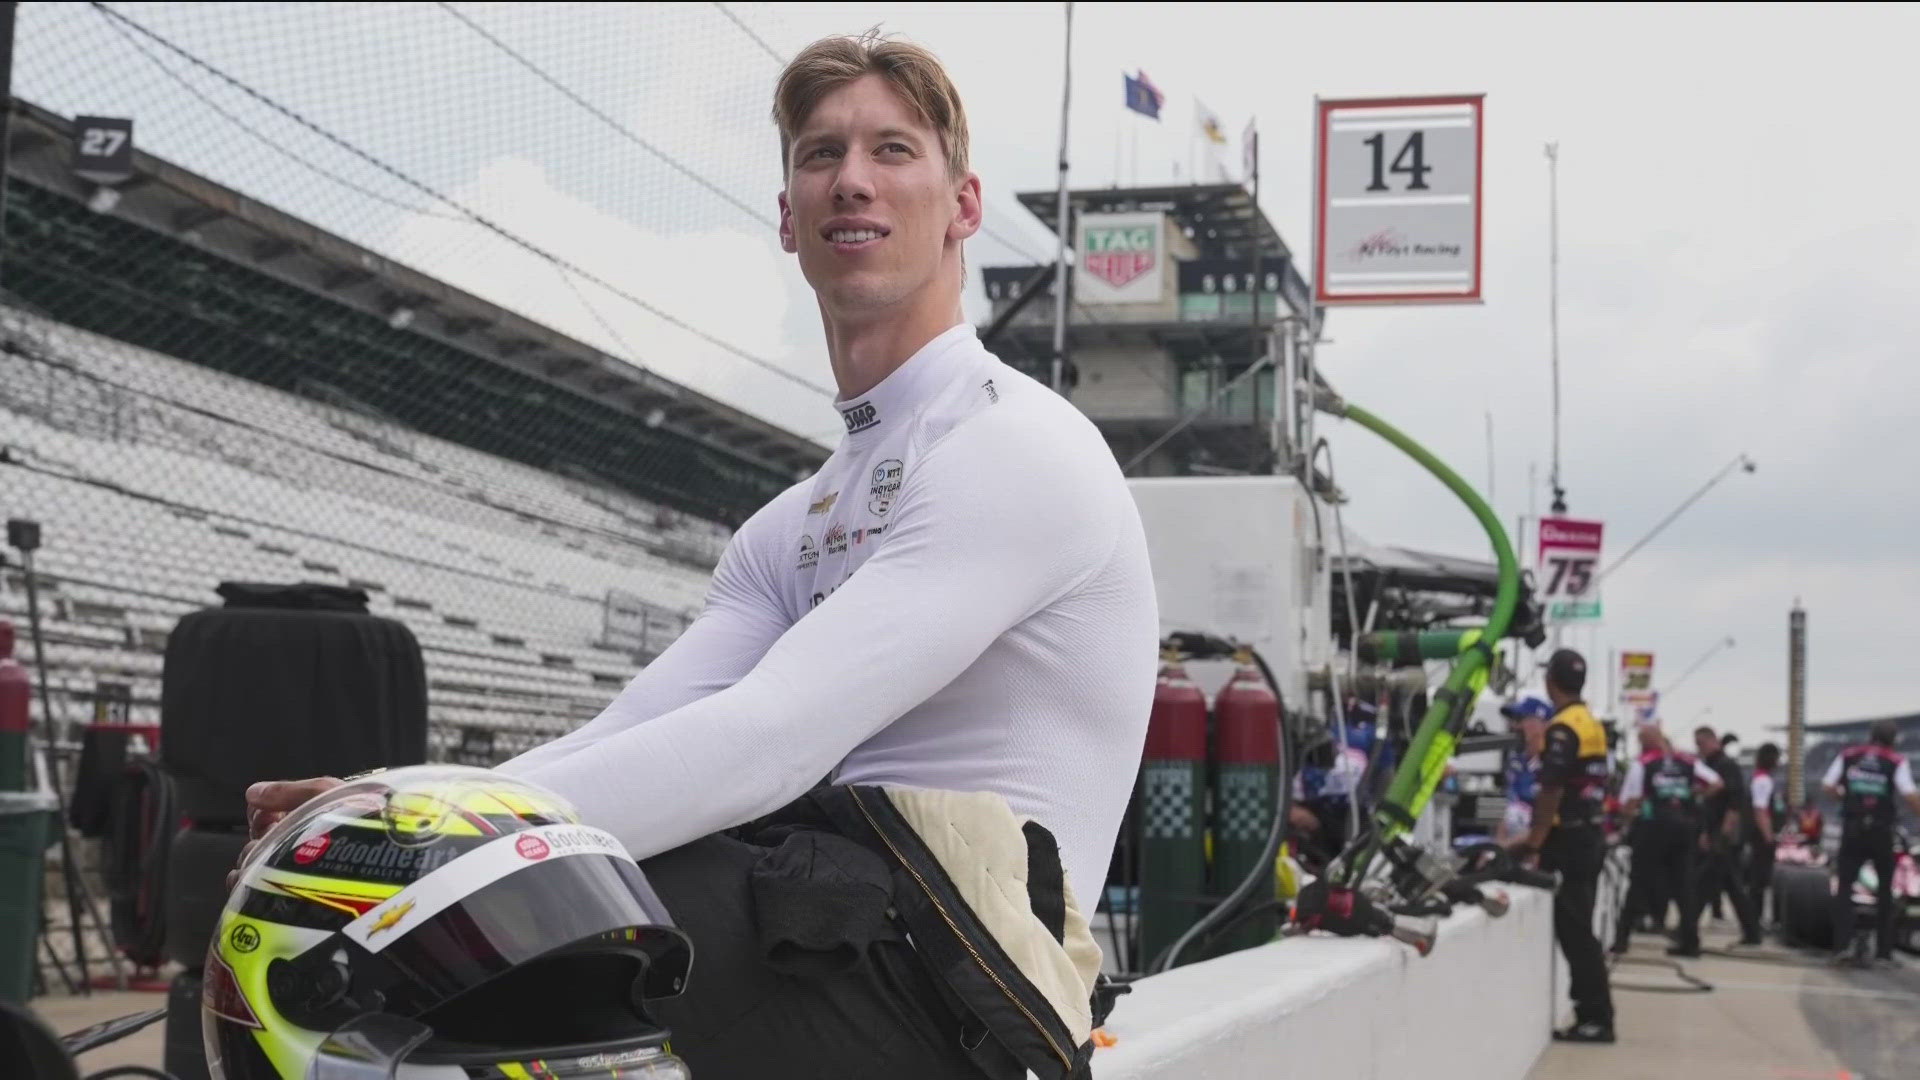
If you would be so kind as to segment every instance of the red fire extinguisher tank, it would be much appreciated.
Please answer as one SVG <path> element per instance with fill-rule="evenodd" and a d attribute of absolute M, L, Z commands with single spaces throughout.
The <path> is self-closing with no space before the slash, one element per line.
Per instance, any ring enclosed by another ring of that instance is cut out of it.
<path fill-rule="evenodd" d="M 1277 808 L 1276 792 L 1281 714 L 1280 701 L 1245 648 L 1236 653 L 1237 670 L 1215 699 L 1214 714 L 1218 760 L 1218 780 L 1213 802 L 1214 868 L 1212 883 L 1214 893 L 1229 893 L 1250 874 L 1271 875 L 1272 869 L 1261 865 Z M 1271 939 L 1277 925 L 1273 918 L 1259 917 L 1250 921 L 1221 944 L 1228 950 L 1257 946 Z"/>
<path fill-rule="evenodd" d="M 1204 693 L 1189 677 L 1176 650 L 1163 652 L 1163 662 L 1155 688 L 1144 749 L 1139 794 L 1139 927 L 1141 955 L 1151 960 L 1172 944 L 1203 914 L 1200 901 L 1205 891 L 1204 806 L 1208 711 Z"/>
<path fill-rule="evenodd" d="M 11 622 L 0 618 L 0 790 L 24 790 L 29 788 L 26 744 L 30 723 L 31 685 L 25 668 L 13 659 L 15 632 Z"/>

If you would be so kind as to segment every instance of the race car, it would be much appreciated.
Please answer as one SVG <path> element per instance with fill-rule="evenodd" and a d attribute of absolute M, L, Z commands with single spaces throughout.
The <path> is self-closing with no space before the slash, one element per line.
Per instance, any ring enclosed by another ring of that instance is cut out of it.
<path fill-rule="evenodd" d="M 1791 829 L 1779 835 L 1771 887 L 1775 917 L 1787 944 L 1827 950 L 1834 950 L 1830 881 L 1833 871 L 1828 854 Z M 1898 910 L 1895 923 L 1895 945 L 1903 951 L 1920 955 L 1920 852 L 1911 833 L 1896 831 L 1893 893 Z M 1877 874 L 1872 864 L 1864 865 L 1849 890 L 1856 909 L 1856 939 L 1847 948 L 1860 957 L 1871 956 L 1871 938 L 1876 922 Z"/>

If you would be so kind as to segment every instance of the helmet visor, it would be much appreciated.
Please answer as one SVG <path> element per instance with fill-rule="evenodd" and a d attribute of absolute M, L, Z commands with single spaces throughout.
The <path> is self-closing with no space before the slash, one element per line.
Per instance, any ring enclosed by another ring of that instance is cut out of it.
<path fill-rule="evenodd" d="M 520 993 L 540 992 L 571 1000 L 576 992 L 564 983 L 579 980 L 590 956 L 623 956 L 643 961 L 642 998 L 677 994 L 691 960 L 690 949 L 643 873 L 610 835 L 579 825 L 555 825 L 501 837 L 428 874 L 348 925 L 341 933 L 377 957 L 376 970 L 385 968 L 382 990 L 389 1010 L 417 1016 L 514 971 Z M 551 986 L 527 986 L 533 975 L 543 974 Z"/>

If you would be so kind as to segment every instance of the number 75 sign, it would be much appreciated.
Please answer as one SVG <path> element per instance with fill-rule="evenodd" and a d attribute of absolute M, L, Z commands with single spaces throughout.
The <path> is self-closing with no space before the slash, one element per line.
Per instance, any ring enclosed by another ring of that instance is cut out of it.
<path fill-rule="evenodd" d="M 1546 621 L 1557 623 L 1598 620 L 1601 616 L 1601 602 L 1596 582 L 1602 551 L 1603 523 L 1562 518 L 1543 518 L 1539 523 L 1535 584 L 1538 598 L 1545 608 Z"/>

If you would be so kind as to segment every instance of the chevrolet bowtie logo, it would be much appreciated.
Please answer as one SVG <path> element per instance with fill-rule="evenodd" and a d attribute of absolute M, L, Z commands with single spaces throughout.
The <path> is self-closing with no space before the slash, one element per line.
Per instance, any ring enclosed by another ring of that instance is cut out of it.
<path fill-rule="evenodd" d="M 386 930 L 390 929 L 399 923 L 415 906 L 415 901 L 411 900 L 390 909 L 379 916 L 368 932 L 369 937 Z"/>
<path fill-rule="evenodd" d="M 816 514 L 826 514 L 831 508 L 837 499 L 838 492 L 836 491 L 811 504 L 808 512 L 809 516 Z"/>

